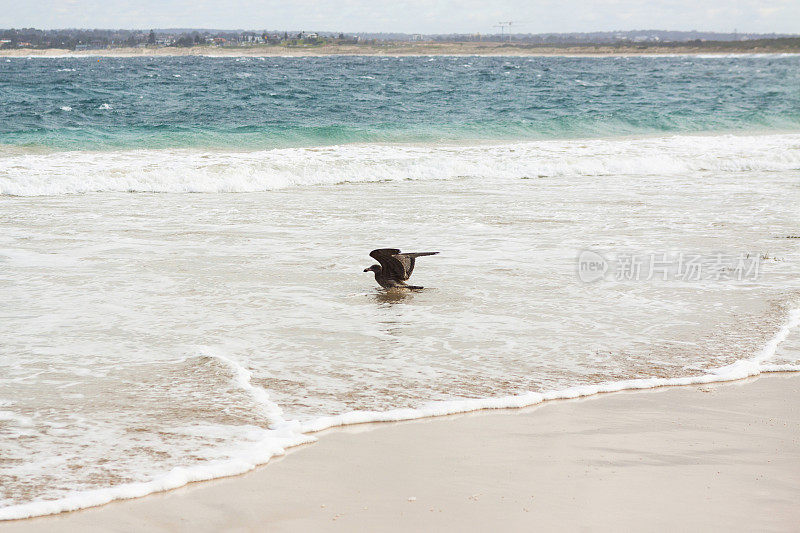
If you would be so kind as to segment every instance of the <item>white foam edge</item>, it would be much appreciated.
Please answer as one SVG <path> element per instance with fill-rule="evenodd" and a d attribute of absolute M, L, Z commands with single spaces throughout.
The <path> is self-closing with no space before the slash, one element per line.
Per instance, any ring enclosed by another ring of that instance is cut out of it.
<path fill-rule="evenodd" d="M 550 400 L 579 398 L 604 393 L 617 392 L 627 390 L 638 390 L 672 386 L 680 386 L 740 380 L 767 372 L 785 372 L 800 371 L 800 365 L 766 365 L 762 363 L 774 355 L 779 345 L 789 334 L 792 329 L 800 325 L 800 308 L 790 311 L 788 319 L 776 334 L 755 357 L 710 370 L 701 375 L 671 378 L 645 378 L 607 382 L 594 385 L 582 385 L 560 390 L 540 393 L 532 392 L 502 397 L 432 402 L 418 408 L 398 409 L 386 411 L 354 411 L 335 416 L 323 417 L 299 426 L 304 433 L 321 431 L 333 427 L 363 423 L 400 421 L 462 413 L 479 410 L 490 409 L 520 408 L 535 405 Z"/>
<path fill-rule="evenodd" d="M 263 414 L 273 421 L 273 425 L 280 425 L 285 424 L 283 417 L 282 409 L 275 403 L 270 400 L 268 392 L 264 389 L 256 386 L 251 383 L 252 373 L 244 367 L 232 359 L 224 355 L 218 353 L 208 347 L 203 347 L 201 351 L 203 355 L 213 358 L 223 363 L 230 369 L 233 374 L 233 381 L 242 389 L 248 392 L 253 399 L 261 408 Z"/>
<path fill-rule="evenodd" d="M 753 357 L 711 370 L 702 375 L 673 378 L 643 378 L 572 387 L 563 390 L 539 393 L 534 392 L 502 397 L 432 402 L 417 408 L 395 409 L 387 411 L 354 411 L 335 416 L 321 417 L 310 422 L 286 421 L 279 417 L 259 452 L 228 460 L 213 461 L 194 467 L 176 467 L 150 481 L 130 483 L 107 488 L 76 492 L 59 500 L 37 501 L 0 508 L 0 521 L 19 519 L 58 513 L 102 505 L 115 500 L 135 498 L 184 486 L 189 483 L 242 474 L 268 462 L 273 457 L 284 454 L 287 448 L 316 441 L 316 437 L 308 434 L 340 426 L 366 423 L 403 421 L 491 409 L 523 408 L 558 399 L 571 399 L 612 392 L 735 381 L 755 376 L 765 372 L 800 372 L 800 365 L 776 365 L 763 363 L 774 356 L 779 345 L 800 322 L 800 308 L 790 311 L 788 319 L 763 349 Z M 275 414 L 276 405 L 268 399 L 268 392 L 250 383 L 251 373 L 232 359 L 206 350 L 204 354 L 218 359 L 232 369 L 234 382 L 249 392 L 256 401 L 265 401 L 266 412 Z"/>

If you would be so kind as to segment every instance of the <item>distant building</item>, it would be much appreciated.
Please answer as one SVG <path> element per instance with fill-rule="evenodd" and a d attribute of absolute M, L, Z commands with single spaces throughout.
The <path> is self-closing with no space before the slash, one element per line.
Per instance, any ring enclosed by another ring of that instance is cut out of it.
<path fill-rule="evenodd" d="M 410 39 L 412 41 L 423 41 L 424 39 L 423 35 L 421 34 L 413 34 Z"/>

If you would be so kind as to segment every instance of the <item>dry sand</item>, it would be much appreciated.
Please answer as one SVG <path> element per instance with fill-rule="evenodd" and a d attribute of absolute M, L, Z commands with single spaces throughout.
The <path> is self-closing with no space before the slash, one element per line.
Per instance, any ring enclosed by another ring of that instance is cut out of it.
<path fill-rule="evenodd" d="M 598 45 L 560 47 L 471 42 L 457 43 L 394 43 L 379 45 L 267 46 L 221 47 L 204 46 L 182 47 L 123 48 L 78 51 L 62 49 L 0 49 L 0 57 L 73 57 L 90 56 L 113 57 L 158 56 L 195 56 L 228 57 L 250 56 L 255 57 L 288 56 L 309 57 L 335 55 L 371 55 L 397 57 L 410 56 L 449 55 L 510 56 L 566 56 L 583 57 L 600 56 L 619 57 L 639 55 L 774 53 L 799 53 L 800 48 L 788 46 L 738 47 L 725 46 L 721 47 L 684 45 L 676 46 L 620 46 Z"/>
<path fill-rule="evenodd" d="M 800 376 L 786 374 L 727 384 L 682 387 L 601 395 L 585 399 L 550 402 L 533 408 L 477 413 L 401 423 L 354 426 L 325 432 L 318 443 L 294 449 L 287 456 L 246 475 L 191 485 L 182 489 L 78 512 L 0 524 L 0 532 L 105 531 L 482 531 L 492 528 L 502 531 L 563 530 L 621 531 L 716 530 L 739 531 L 792 531 L 800 524 L 800 413 L 797 407 Z"/>

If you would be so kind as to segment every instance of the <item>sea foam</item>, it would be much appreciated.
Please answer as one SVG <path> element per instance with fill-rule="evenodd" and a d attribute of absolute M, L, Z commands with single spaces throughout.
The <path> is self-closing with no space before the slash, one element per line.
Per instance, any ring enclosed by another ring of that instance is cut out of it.
<path fill-rule="evenodd" d="M 250 445 L 234 459 L 213 461 L 192 467 L 177 467 L 149 481 L 124 484 L 101 489 L 78 491 L 58 500 L 43 500 L 0 508 L 0 520 L 10 520 L 57 513 L 101 505 L 115 500 L 134 498 L 183 486 L 189 483 L 245 473 L 277 456 L 285 453 L 286 448 L 316 441 L 312 433 L 338 426 L 366 423 L 402 421 L 489 409 L 523 408 L 552 400 L 576 398 L 611 392 L 733 381 L 758 375 L 763 372 L 800 371 L 800 365 L 770 365 L 765 363 L 775 355 L 777 348 L 800 323 L 800 309 L 792 309 L 784 324 L 769 342 L 755 356 L 694 376 L 675 378 L 644 378 L 573 387 L 557 391 L 526 393 L 512 396 L 431 402 L 418 408 L 398 409 L 386 411 L 354 411 L 335 416 L 323 417 L 304 423 L 284 420 L 277 405 L 270 401 L 268 393 L 250 382 L 250 371 L 228 357 L 202 348 L 203 355 L 217 359 L 231 369 L 234 382 L 253 396 L 273 419 L 275 423 L 268 429 L 248 427 Z"/>
<path fill-rule="evenodd" d="M 360 144 L 305 148 L 292 148 L 244 152 L 178 149 L 95 152 L 81 151 L 0 155 L 0 195 L 35 196 L 98 192 L 155 192 L 172 193 L 195 192 L 258 192 L 297 186 L 332 185 L 350 182 L 370 182 L 416 180 L 441 180 L 475 177 L 500 180 L 559 176 L 646 175 L 678 175 L 700 172 L 777 171 L 800 169 L 800 134 L 774 134 L 755 136 L 716 135 L 712 136 L 677 136 L 630 139 L 568 140 L 469 145 L 404 145 Z"/>

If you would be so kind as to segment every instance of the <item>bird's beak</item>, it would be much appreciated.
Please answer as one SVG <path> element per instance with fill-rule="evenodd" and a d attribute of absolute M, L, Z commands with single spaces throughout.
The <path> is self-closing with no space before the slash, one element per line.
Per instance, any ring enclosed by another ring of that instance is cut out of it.
<path fill-rule="evenodd" d="M 369 268 L 365 268 L 363 272 L 368 272 L 372 270 Z"/>

